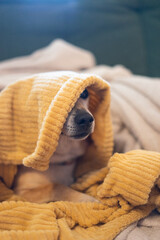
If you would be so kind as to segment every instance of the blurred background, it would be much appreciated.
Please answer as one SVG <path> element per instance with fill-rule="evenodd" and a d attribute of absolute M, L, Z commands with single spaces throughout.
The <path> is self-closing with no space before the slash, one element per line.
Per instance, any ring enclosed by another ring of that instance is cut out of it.
<path fill-rule="evenodd" d="M 27 55 L 31 53 L 35 50 L 43 47 L 47 45 L 56 38 L 61 38 L 82 48 L 89 50 L 94 53 L 97 60 L 97 64 L 106 64 L 110 66 L 117 64 L 121 64 L 130 69 L 133 73 L 143 75 L 155 77 L 160 77 L 160 0 L 0 0 L 0 61 L 19 56 Z"/>

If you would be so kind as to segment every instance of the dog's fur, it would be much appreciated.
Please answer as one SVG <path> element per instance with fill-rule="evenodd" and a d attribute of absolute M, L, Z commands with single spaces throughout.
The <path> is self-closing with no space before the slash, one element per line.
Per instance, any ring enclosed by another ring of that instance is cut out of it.
<path fill-rule="evenodd" d="M 94 119 L 91 113 L 89 112 L 88 107 L 89 98 L 84 99 L 80 97 L 72 110 L 69 114 L 62 131 L 56 151 L 50 159 L 50 164 L 49 169 L 43 172 L 38 171 L 21 165 L 18 168 L 18 172 L 15 179 L 14 185 L 14 189 L 15 193 L 23 197 L 27 200 L 31 202 L 42 203 L 60 200 L 73 201 L 95 201 L 95 199 L 85 194 L 75 191 L 67 186 L 74 182 L 73 174 L 76 163 L 76 159 L 84 154 L 88 144 L 87 141 L 87 137 L 93 132 L 94 128 Z"/>

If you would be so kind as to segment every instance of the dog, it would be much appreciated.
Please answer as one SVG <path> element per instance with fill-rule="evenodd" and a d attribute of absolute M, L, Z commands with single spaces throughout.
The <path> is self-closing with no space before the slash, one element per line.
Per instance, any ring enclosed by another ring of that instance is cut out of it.
<path fill-rule="evenodd" d="M 82 202 L 92 201 L 96 201 L 96 199 L 90 196 L 76 191 L 72 189 L 68 186 L 74 182 L 74 171 L 76 163 L 76 159 L 84 154 L 88 145 L 87 137 L 94 131 L 95 120 L 93 116 L 88 109 L 89 101 L 89 94 L 87 89 L 85 89 L 80 96 L 75 105 L 69 114 L 67 118 L 61 133 L 56 151 L 50 158 L 50 164 L 48 170 L 42 172 L 20 165 L 18 168 L 18 172 L 15 178 L 14 186 L 13 188 L 15 193 L 28 201 L 38 203 L 44 203 L 61 200 L 65 201 Z"/>

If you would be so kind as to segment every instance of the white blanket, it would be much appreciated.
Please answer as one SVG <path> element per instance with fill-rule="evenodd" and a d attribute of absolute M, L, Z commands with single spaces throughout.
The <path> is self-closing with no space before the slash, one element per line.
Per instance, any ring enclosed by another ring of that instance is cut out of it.
<path fill-rule="evenodd" d="M 13 59 L 0 62 L 0 85 L 5 86 L 22 77 L 27 76 L 31 74 L 42 72 L 52 71 L 57 70 L 71 70 L 75 71 L 79 70 L 93 67 L 95 64 L 95 60 L 94 55 L 90 52 L 77 47 L 70 44 L 60 39 L 57 39 L 48 46 L 38 50 L 28 56 L 18 57 Z"/>
<path fill-rule="evenodd" d="M 96 66 L 94 55 L 88 51 L 78 48 L 60 39 L 54 41 L 48 46 L 35 52 L 28 56 L 5 61 L 0 63 L 0 87 L 4 87 L 13 82 L 28 75 L 40 72 L 59 70 L 68 70 L 88 72 L 96 73 L 111 83 L 112 102 L 111 100 L 111 110 L 113 125 L 115 147 L 115 151 L 121 152 L 125 152 L 130 150 L 139 148 L 143 149 L 156 151 L 160 152 L 160 82 L 160 78 L 156 79 L 134 75 L 127 69 L 122 66 L 108 67 L 110 66 Z M 145 219 L 131 225 L 116 237 L 116 240 L 143 240 L 156 240 L 160 239 L 160 216 L 158 213 L 154 213 Z"/>
<path fill-rule="evenodd" d="M 101 76 L 105 79 L 110 82 L 111 86 L 111 109 L 115 142 L 115 151 L 120 152 L 124 152 L 135 149 L 143 149 L 160 152 L 160 86 L 160 78 L 151 78 L 142 76 L 138 76 L 134 75 L 122 66 L 118 66 L 110 68 L 106 66 L 98 66 L 86 72 L 96 73 Z"/>

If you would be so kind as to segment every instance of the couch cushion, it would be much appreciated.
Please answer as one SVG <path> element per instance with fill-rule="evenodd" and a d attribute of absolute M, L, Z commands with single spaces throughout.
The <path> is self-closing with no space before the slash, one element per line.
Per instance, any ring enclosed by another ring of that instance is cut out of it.
<path fill-rule="evenodd" d="M 97 1 L 87 0 L 38 0 L 22 0 L 24 1 L 16 0 L 12 1 L 6 0 L 0 2 L 0 30 L 1 34 L 0 41 L 0 60 L 30 53 L 36 49 L 43 47 L 56 38 L 62 38 L 74 44 L 91 51 L 95 54 L 98 64 L 107 64 L 109 65 L 122 64 L 137 74 L 141 74 L 151 76 L 160 76 L 160 49 L 159 45 L 160 39 L 160 1 L 154 0 L 129 0 L 101 0 Z"/>

